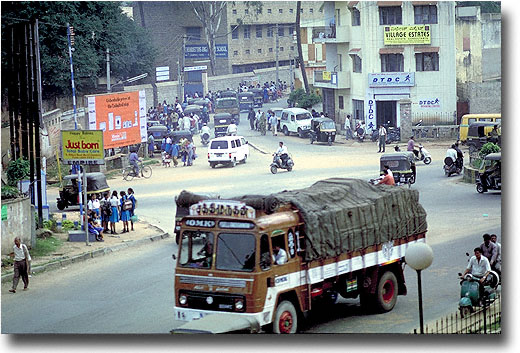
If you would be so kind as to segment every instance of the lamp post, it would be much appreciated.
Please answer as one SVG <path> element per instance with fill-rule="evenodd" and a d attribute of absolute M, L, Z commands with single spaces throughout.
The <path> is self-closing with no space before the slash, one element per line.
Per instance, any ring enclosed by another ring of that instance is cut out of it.
<path fill-rule="evenodd" d="M 420 329 L 420 333 L 424 335 L 423 320 L 422 296 L 421 271 L 429 267 L 433 260 L 433 252 L 431 248 L 428 244 L 424 243 L 414 243 L 407 248 L 405 255 L 405 262 L 409 265 L 416 270 L 418 279 L 418 287 L 419 309 Z"/>

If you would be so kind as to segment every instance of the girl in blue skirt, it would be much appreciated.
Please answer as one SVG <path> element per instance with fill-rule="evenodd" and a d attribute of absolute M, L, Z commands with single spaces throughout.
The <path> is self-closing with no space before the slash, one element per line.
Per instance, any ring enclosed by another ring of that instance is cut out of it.
<path fill-rule="evenodd" d="M 111 197 L 110 201 L 112 212 L 112 213 L 109 220 L 110 221 L 110 225 L 111 233 L 114 234 L 118 234 L 116 233 L 115 224 L 120 221 L 119 220 L 119 203 L 118 194 L 116 190 L 114 190 Z"/>
<path fill-rule="evenodd" d="M 121 217 L 121 221 L 123 221 L 123 225 L 124 229 L 123 229 L 122 233 L 129 232 L 129 227 L 128 222 L 130 219 L 130 211 L 124 207 L 125 201 L 129 200 L 125 192 L 126 191 L 121 191 L 120 194 L 121 198 L 120 201 Z"/>

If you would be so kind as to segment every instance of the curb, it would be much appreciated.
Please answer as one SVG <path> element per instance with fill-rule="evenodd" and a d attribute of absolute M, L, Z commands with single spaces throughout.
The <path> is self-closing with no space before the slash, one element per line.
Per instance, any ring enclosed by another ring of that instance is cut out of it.
<path fill-rule="evenodd" d="M 269 154 L 269 152 L 266 152 L 253 144 L 254 143 L 248 142 L 249 146 L 250 146 L 254 149 L 263 154 Z"/>
<path fill-rule="evenodd" d="M 33 267 L 32 270 L 32 274 L 39 274 L 45 272 L 59 269 L 70 265 L 74 263 L 77 263 L 109 254 L 123 249 L 132 247 L 165 239 L 170 237 L 170 233 L 165 232 L 149 237 L 119 244 L 109 247 L 95 250 L 71 257 L 64 257 L 56 259 L 48 263 Z M 4 283 L 12 281 L 13 275 L 12 271 L 1 276 L 1 283 Z"/>

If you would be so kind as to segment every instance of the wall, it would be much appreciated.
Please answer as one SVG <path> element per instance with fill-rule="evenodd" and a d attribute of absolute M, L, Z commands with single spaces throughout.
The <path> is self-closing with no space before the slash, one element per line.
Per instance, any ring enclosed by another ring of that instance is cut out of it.
<path fill-rule="evenodd" d="M 4 204 L 7 208 L 7 220 L 1 220 L 1 227 L 2 234 L 1 239 L 1 249 L 2 255 L 6 255 L 12 252 L 15 237 L 19 236 L 24 244 L 30 246 L 32 237 L 32 231 L 34 220 L 34 216 L 31 212 L 30 198 L 26 198 L 24 199 L 17 199 L 12 201 L 2 200 L 2 207 Z"/>
<path fill-rule="evenodd" d="M 479 113 L 501 113 L 501 80 L 496 80 L 492 81 L 488 81 L 479 83 L 467 83 L 468 91 L 468 97 L 470 104 L 470 113 L 474 114 Z"/>

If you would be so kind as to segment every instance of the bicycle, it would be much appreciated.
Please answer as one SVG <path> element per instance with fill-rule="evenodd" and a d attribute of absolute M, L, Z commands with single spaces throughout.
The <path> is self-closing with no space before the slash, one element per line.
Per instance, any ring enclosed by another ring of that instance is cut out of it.
<path fill-rule="evenodd" d="M 137 176 L 135 174 L 134 167 L 130 164 L 127 168 L 123 168 L 122 172 L 123 178 L 123 180 L 129 181 L 133 180 L 133 178 Z M 143 165 L 143 164 L 144 163 L 140 162 L 138 164 L 140 176 L 145 178 L 146 179 L 150 178 L 152 174 L 152 169 L 151 167 L 147 165 Z"/>

